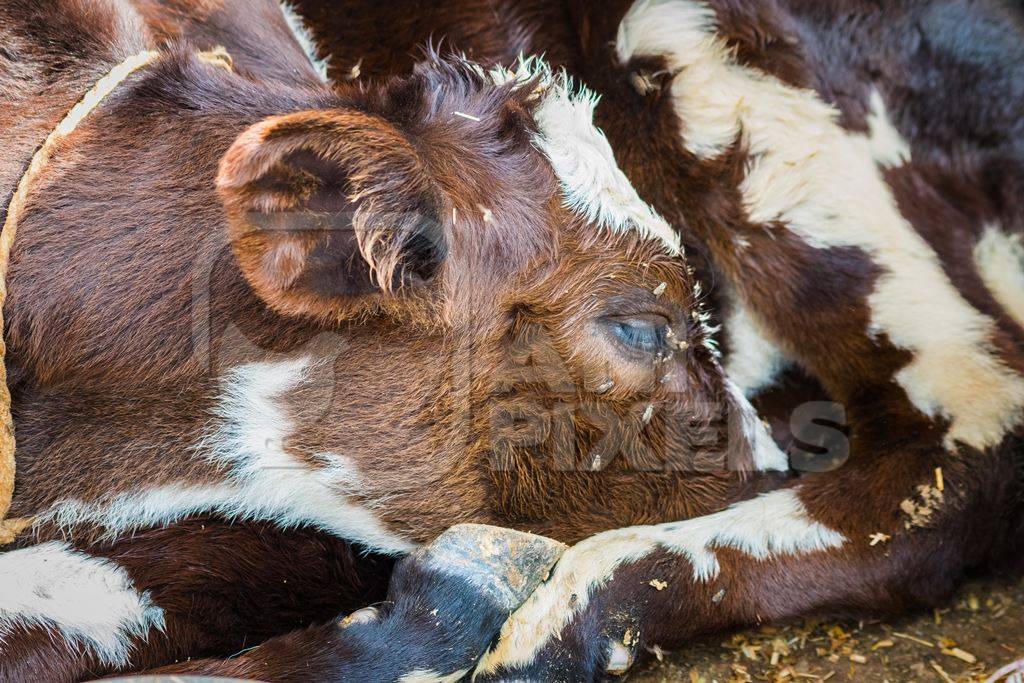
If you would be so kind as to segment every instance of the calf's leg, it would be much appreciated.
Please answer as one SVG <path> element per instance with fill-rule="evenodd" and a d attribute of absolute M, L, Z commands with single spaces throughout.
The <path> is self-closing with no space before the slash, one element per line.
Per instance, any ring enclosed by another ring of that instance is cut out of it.
<path fill-rule="evenodd" d="M 109 543 L 47 541 L 0 554 L 0 681 L 74 681 L 165 665 L 163 672 L 228 675 L 266 680 L 383 680 L 444 678 L 471 669 L 507 617 L 544 579 L 565 546 L 525 533 L 476 525 L 459 525 L 393 567 L 390 559 L 361 555 L 344 541 L 309 529 L 283 531 L 268 524 L 228 524 L 211 520 L 194 520 Z M 381 600 L 390 574 L 387 600 L 342 619 L 354 607 Z M 242 656 L 224 660 L 196 658 L 226 657 L 242 650 Z M 314 622 L 326 625 L 299 630 Z"/>
<path fill-rule="evenodd" d="M 889 614 L 945 600 L 964 571 L 1003 553 L 1019 554 L 1024 538 L 1019 521 L 1022 476 L 1021 443 L 1012 438 L 1002 448 L 970 457 L 906 448 L 851 462 L 835 473 L 808 475 L 791 486 L 736 505 L 721 513 L 678 523 L 610 531 L 588 539 L 567 551 L 549 578 L 503 627 L 501 639 L 480 665 L 478 680 L 605 680 L 623 675 L 646 649 L 679 647 L 695 636 L 722 629 L 811 614 Z"/>
<path fill-rule="evenodd" d="M 470 672 L 494 638 L 510 613 L 526 599 L 549 572 L 565 546 L 545 538 L 505 529 L 476 525 L 459 525 L 441 535 L 436 541 L 399 562 L 393 574 L 387 600 L 377 607 L 363 609 L 347 617 L 275 638 L 230 660 L 214 659 L 186 662 L 156 670 L 157 674 L 195 674 L 273 681 L 458 681 Z"/>
<path fill-rule="evenodd" d="M 41 538 L 21 540 L 23 546 L 0 554 L 0 681 L 78 681 L 135 669 L 159 666 L 193 657 L 226 656 L 280 634 L 326 620 L 384 597 L 393 559 L 366 554 L 342 540 L 304 527 L 285 531 L 265 523 L 228 524 L 222 521 L 195 519 L 164 528 L 144 530 L 115 541 L 90 540 L 87 530 L 75 530 L 72 541 L 59 540 L 60 533 L 41 530 Z"/>

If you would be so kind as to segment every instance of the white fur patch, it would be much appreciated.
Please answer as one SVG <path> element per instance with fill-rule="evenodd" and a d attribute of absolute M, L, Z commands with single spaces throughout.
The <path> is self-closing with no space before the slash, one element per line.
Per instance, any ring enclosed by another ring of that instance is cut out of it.
<path fill-rule="evenodd" d="M 329 58 L 321 58 L 315 38 L 293 6 L 288 1 L 281 1 L 279 4 L 285 20 L 293 35 L 309 59 L 316 72 L 323 82 L 328 82 L 328 66 Z"/>
<path fill-rule="evenodd" d="M 517 72 L 493 68 L 489 75 L 498 84 L 512 80 L 528 81 L 539 77 L 541 103 L 536 113 L 539 133 L 534 142 L 548 158 L 561 185 L 567 207 L 592 222 L 616 232 L 636 230 L 646 238 L 659 240 L 667 251 L 674 255 L 682 253 L 680 239 L 675 230 L 642 199 L 618 165 L 606 137 L 594 124 L 594 113 L 599 97 L 585 87 L 576 87 L 564 73 L 553 74 L 543 59 L 521 59 Z"/>
<path fill-rule="evenodd" d="M 569 549 L 556 566 L 548 582 L 540 586 L 521 608 L 515 612 L 503 628 L 498 646 L 481 661 L 476 673 L 492 673 L 502 666 L 513 668 L 529 665 L 549 640 L 558 636 L 574 615 L 585 610 L 594 591 L 612 579 L 617 568 L 624 564 L 637 561 L 659 550 L 677 553 L 691 564 L 693 581 L 705 582 L 717 577 L 720 569 L 714 548 L 731 548 L 746 553 L 753 559 L 766 560 L 781 556 L 821 552 L 841 547 L 847 540 L 843 535 L 811 520 L 794 490 L 775 491 L 733 506 L 723 512 L 679 523 L 620 529 L 596 535 Z M 670 576 L 667 569 L 664 581 L 681 580 L 683 576 Z"/>
<path fill-rule="evenodd" d="M 688 0 L 638 0 L 627 13 L 618 29 L 616 48 L 620 60 L 624 63 L 636 56 L 651 55 L 664 56 L 667 60 L 666 68 L 678 72 L 673 81 L 673 93 L 676 111 L 684 126 L 683 135 L 686 149 L 700 158 L 715 158 L 731 148 L 741 134 L 739 109 L 745 106 L 745 101 L 736 99 L 732 92 L 738 79 L 727 51 L 714 34 L 715 15 L 712 9 L 701 3 Z M 729 79 L 734 83 L 720 83 L 722 77 Z"/>
<path fill-rule="evenodd" d="M 404 675 L 399 679 L 399 683 L 456 683 L 461 680 L 469 673 L 468 668 L 448 675 L 443 675 L 431 670 L 418 669 Z"/>
<path fill-rule="evenodd" d="M 787 471 L 789 466 L 787 455 L 778 447 L 768 429 L 753 406 L 746 397 L 741 389 L 728 377 L 725 381 L 725 386 L 733 400 L 742 412 L 740 416 L 742 431 L 751 448 L 754 468 L 759 471 Z"/>
<path fill-rule="evenodd" d="M 133 638 L 146 638 L 152 629 L 164 630 L 164 612 L 152 603 L 148 595 L 137 591 L 124 569 L 107 560 L 91 557 L 60 542 L 48 543 L 0 554 L 0 658 L 4 657 L 4 639 L 17 627 L 40 627 L 56 630 L 70 647 L 90 649 L 105 665 L 120 666 L 128 662 Z"/>
<path fill-rule="evenodd" d="M 725 334 L 727 335 L 729 352 L 725 364 L 725 370 L 727 375 L 745 396 L 750 397 L 771 386 L 785 367 L 789 365 L 789 361 L 780 348 L 767 338 L 747 308 L 736 297 L 732 297 L 732 310 L 725 324 Z"/>
<path fill-rule="evenodd" d="M 861 249 L 883 270 L 869 299 L 872 335 L 886 335 L 894 345 L 912 352 L 913 361 L 895 377 L 916 407 L 927 415 L 951 421 L 945 444 L 952 449 L 958 441 L 983 450 L 998 443 L 1024 416 L 1024 380 L 1004 364 L 990 345 L 994 322 L 968 304 L 945 275 L 936 255 L 900 213 L 875 158 L 894 159 L 893 146 L 879 143 L 888 135 L 877 116 L 872 136 L 851 135 L 839 126 L 837 112 L 808 90 L 795 89 L 762 72 L 740 65 L 714 31 L 715 12 L 697 0 L 639 0 L 629 11 L 619 29 L 617 49 L 623 61 L 638 55 L 660 55 L 677 74 L 673 84 L 674 105 L 681 120 L 685 147 L 702 158 L 716 158 L 740 140 L 749 153 L 749 171 L 740 189 L 751 221 L 764 224 L 780 222 L 814 248 L 853 247 Z"/>
<path fill-rule="evenodd" d="M 210 486 L 171 485 L 119 496 L 97 503 L 65 500 L 37 519 L 67 526 L 87 522 L 103 527 L 113 537 L 141 528 L 165 525 L 198 513 L 215 512 L 232 519 L 267 520 L 286 528 L 302 525 L 313 525 L 347 540 L 358 542 L 376 551 L 396 554 L 409 552 L 416 546 L 386 529 L 371 511 L 349 499 L 360 490 L 360 476 L 350 458 L 331 453 L 320 454 L 321 465 L 313 468 L 284 451 L 283 443 L 294 427 L 274 399 L 303 380 L 310 366 L 309 358 L 280 362 L 246 364 L 231 371 L 224 383 L 224 391 L 217 409 L 217 427 L 196 449 L 228 470 L 226 483 Z"/>
<path fill-rule="evenodd" d="M 868 138 L 872 156 L 876 163 L 884 168 L 897 167 L 910 162 L 911 158 L 911 151 L 909 145 L 892 123 L 888 115 L 886 106 L 880 92 L 876 89 L 872 89 L 869 105 L 870 109 L 867 119 L 869 129 Z"/>
<path fill-rule="evenodd" d="M 997 301 L 1016 322 L 1024 326 L 1024 240 L 1020 234 L 1008 234 L 995 225 L 987 225 L 981 238 L 974 248 L 974 259 L 978 272 L 984 283 Z"/>

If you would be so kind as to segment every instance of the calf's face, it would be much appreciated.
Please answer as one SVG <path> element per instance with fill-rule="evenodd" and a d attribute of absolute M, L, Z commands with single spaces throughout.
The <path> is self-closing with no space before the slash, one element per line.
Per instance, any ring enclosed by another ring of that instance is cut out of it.
<path fill-rule="evenodd" d="M 422 65 L 412 78 L 353 95 L 353 106 L 266 118 L 242 133 L 222 159 L 218 180 L 236 260 L 251 288 L 277 313 L 344 331 L 339 344 L 312 353 L 312 364 L 334 361 L 327 394 L 296 383 L 281 400 L 297 418 L 292 447 L 310 454 L 355 449 L 360 470 L 372 472 L 372 496 L 389 500 L 384 517 L 430 527 L 423 487 L 433 487 L 450 500 L 434 531 L 460 519 L 514 523 L 570 540 L 603 527 L 671 518 L 713 506 L 730 470 L 779 465 L 781 455 L 766 439 L 749 406 L 724 380 L 700 307 L 700 289 L 686 266 L 676 233 L 640 199 L 615 164 L 608 144 L 592 123 L 594 99 L 535 64 L 523 64 L 521 76 L 454 63 Z M 372 433 L 378 450 L 356 443 Z"/>

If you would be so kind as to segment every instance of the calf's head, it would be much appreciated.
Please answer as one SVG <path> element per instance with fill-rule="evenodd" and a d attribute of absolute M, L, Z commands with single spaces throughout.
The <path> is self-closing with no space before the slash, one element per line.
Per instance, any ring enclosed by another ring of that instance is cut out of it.
<path fill-rule="evenodd" d="M 408 77 L 377 85 L 298 88 L 256 80 L 179 54 L 149 68 L 82 124 L 69 153 L 54 159 L 53 182 L 34 191 L 34 207 L 21 227 L 8 300 L 11 367 L 18 369 L 19 489 L 16 513 L 129 527 L 139 519 L 167 521 L 200 511 L 317 524 L 379 547 L 406 548 L 404 539 L 426 540 L 459 521 L 516 526 L 569 541 L 608 527 L 681 518 L 721 506 L 738 493 L 736 470 L 785 464 L 750 407 L 723 377 L 701 311 L 701 295 L 670 227 L 644 204 L 616 166 L 607 142 L 592 122 L 595 100 L 533 62 L 517 73 L 487 72 L 466 62 L 429 60 Z"/>
<path fill-rule="evenodd" d="M 373 474 L 369 495 L 391 501 L 384 515 L 409 524 L 409 517 L 434 512 L 438 529 L 458 519 L 515 523 L 567 539 L 602 527 L 677 517 L 712 505 L 728 470 L 785 465 L 749 406 L 724 378 L 701 311 L 700 289 L 686 266 L 676 233 L 640 199 L 615 164 L 610 148 L 592 121 L 595 99 L 536 63 L 523 64 L 520 73 L 490 72 L 459 62 L 421 64 L 412 78 L 343 94 L 344 106 L 270 117 L 242 132 L 221 160 L 217 186 L 226 207 L 232 250 L 245 279 L 267 306 L 284 318 L 306 320 L 339 332 L 339 343 L 311 353 L 302 367 L 328 367 L 327 394 L 299 381 L 281 399 L 296 425 L 289 446 L 305 453 L 344 452 Z M 422 494 L 433 486 L 451 501 L 442 512 Z"/>

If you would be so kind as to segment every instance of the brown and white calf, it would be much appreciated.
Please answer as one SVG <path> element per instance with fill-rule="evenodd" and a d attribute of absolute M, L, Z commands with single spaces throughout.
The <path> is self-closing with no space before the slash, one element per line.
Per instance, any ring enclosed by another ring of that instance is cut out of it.
<path fill-rule="evenodd" d="M 241 652 L 288 631 L 307 628 L 231 660 L 182 663 L 175 670 L 214 671 L 268 680 L 446 678 L 469 669 L 555 552 L 531 536 L 488 535 L 471 526 L 419 549 L 456 523 L 476 522 L 534 531 L 570 543 L 612 528 L 711 514 L 777 479 L 786 462 L 740 390 L 725 378 L 675 232 L 636 195 L 593 122 L 594 99 L 535 61 L 516 74 L 433 57 L 399 80 L 331 89 L 319 77 L 276 5 L 167 3 L 158 8 L 108 0 L 12 1 L 0 2 L 1 185 L 14 188 L 35 148 L 94 83 L 133 55 L 160 47 L 160 55 L 123 81 L 61 144 L 31 192 L 9 271 L 6 338 L 18 441 L 16 487 L 11 516 L 35 519 L 31 531 L 0 553 L 0 680 L 71 680 Z M 809 529 L 804 543 L 833 546 L 839 536 L 803 518 L 800 500 L 784 491 L 773 498 Z M 211 58 L 194 31 L 209 31 L 234 59 Z M 528 565 L 501 543 L 535 547 Z M 338 623 L 337 616 L 382 599 L 382 606 Z M 751 541 L 740 536 L 720 542 L 742 551 Z"/>
<path fill-rule="evenodd" d="M 845 411 L 850 430 L 849 459 L 837 471 L 808 474 L 769 494 L 699 520 L 610 531 L 568 550 L 550 579 L 506 625 L 502 641 L 479 669 L 480 675 L 515 679 L 588 680 L 623 673 L 645 648 L 680 646 L 696 634 L 741 624 L 821 612 L 893 612 L 942 600 L 967 569 L 984 566 L 1021 569 L 1024 543 L 1024 459 L 1020 442 L 1024 405 L 1024 202 L 1024 22 L 1018 6 L 997 1 L 924 0 L 884 5 L 864 0 L 646 0 L 594 3 L 571 0 L 467 0 L 436 5 L 299 2 L 337 81 L 371 80 L 409 69 L 419 45 L 429 40 L 485 63 L 511 63 L 519 53 L 542 53 L 602 95 L 595 113 L 622 167 L 645 199 L 677 227 L 701 278 L 719 285 L 709 296 L 723 317 L 728 372 L 752 396 L 774 383 L 779 370 L 791 366 L 820 384 Z"/>

